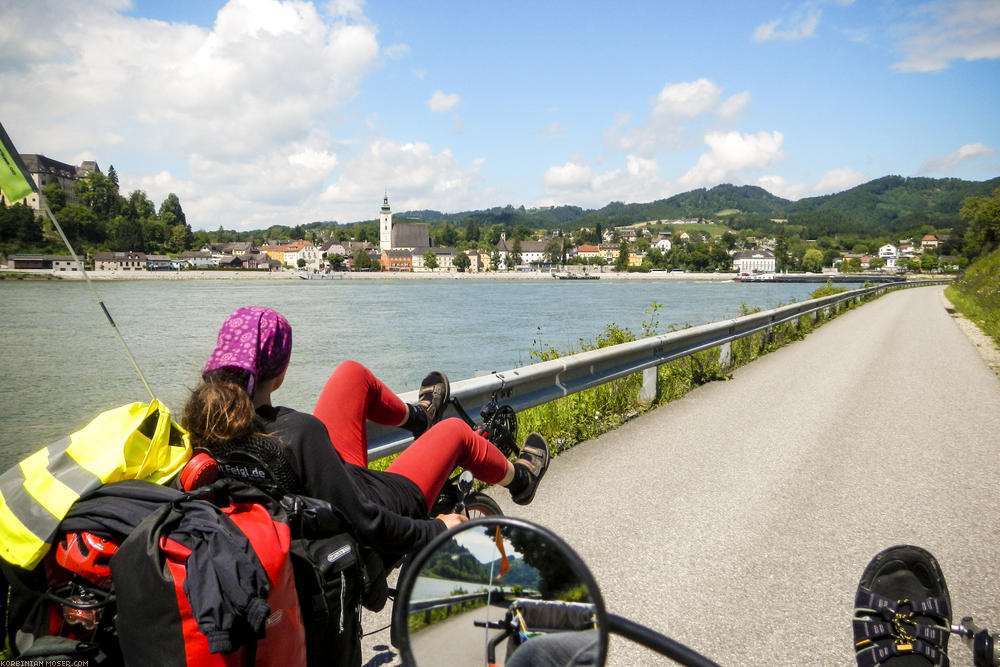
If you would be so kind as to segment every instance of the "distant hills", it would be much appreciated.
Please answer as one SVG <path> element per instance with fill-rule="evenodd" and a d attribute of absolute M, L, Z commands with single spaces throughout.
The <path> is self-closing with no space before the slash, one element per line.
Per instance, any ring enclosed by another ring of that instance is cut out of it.
<path fill-rule="evenodd" d="M 631 224 L 642 221 L 687 218 L 705 218 L 727 224 L 736 229 L 751 228 L 771 232 L 776 224 L 783 224 L 789 232 L 798 232 L 811 237 L 837 233 L 882 234 L 901 233 L 927 225 L 939 230 L 962 225 L 959 215 L 961 204 L 966 197 L 990 195 L 1000 184 L 1000 177 L 985 181 L 886 176 L 838 193 L 793 201 L 778 197 L 757 186 L 723 184 L 708 189 L 702 188 L 648 203 L 632 203 L 612 202 L 600 209 L 585 209 L 573 206 L 533 209 L 511 206 L 449 214 L 428 210 L 401 212 L 399 217 L 430 222 L 447 221 L 457 225 L 472 219 L 480 225 L 505 224 L 513 226 L 523 224 L 535 229 L 551 228 L 572 229 L 600 225 L 604 228 Z M 773 223 L 776 218 L 788 223 Z"/>

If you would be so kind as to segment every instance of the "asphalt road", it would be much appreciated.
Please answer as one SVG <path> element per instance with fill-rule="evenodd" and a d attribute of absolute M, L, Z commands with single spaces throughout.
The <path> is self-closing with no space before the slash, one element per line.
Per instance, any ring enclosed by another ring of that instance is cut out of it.
<path fill-rule="evenodd" d="M 501 488 L 491 492 L 508 513 L 539 522 L 560 534 L 589 563 L 610 610 L 668 634 L 724 665 L 854 665 L 850 619 L 858 577 L 873 554 L 899 542 L 924 546 L 937 556 L 947 577 L 956 618 L 969 614 L 1000 632 L 1000 500 L 996 480 L 1000 430 L 1000 383 L 945 311 L 938 286 L 895 292 L 835 319 L 799 341 L 735 371 L 731 381 L 713 383 L 555 458 L 532 506 L 514 506 Z M 626 641 L 612 638 L 608 665 L 668 664 L 665 659 Z M 392 652 L 371 650 L 372 644 L 388 644 L 388 632 L 367 640 L 365 660 L 371 666 L 395 662 Z M 968 649 L 955 640 L 949 652 L 955 665 L 972 665 Z M 377 628 L 370 614 L 364 623 Z"/>

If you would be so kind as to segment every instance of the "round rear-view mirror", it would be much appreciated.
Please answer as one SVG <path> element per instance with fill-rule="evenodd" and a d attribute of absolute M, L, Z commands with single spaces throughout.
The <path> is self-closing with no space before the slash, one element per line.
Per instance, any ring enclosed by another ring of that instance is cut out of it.
<path fill-rule="evenodd" d="M 423 667 L 481 665 L 504 667 L 524 667 L 530 665 L 553 665 L 576 666 L 604 664 L 608 640 L 607 616 L 598 586 L 579 556 L 560 538 L 547 529 L 524 520 L 505 517 L 490 517 L 470 521 L 440 536 L 419 553 L 403 574 L 393 612 L 393 632 L 405 664 Z"/>

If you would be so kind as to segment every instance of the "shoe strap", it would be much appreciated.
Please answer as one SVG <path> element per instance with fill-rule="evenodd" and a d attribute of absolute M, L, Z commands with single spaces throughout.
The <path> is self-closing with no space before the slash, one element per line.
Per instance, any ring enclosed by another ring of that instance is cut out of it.
<path fill-rule="evenodd" d="M 856 617 L 853 622 L 855 646 L 862 646 L 871 641 L 893 636 L 893 627 L 891 623 L 884 621 L 875 621 Z M 944 646 L 949 632 L 940 627 L 923 624 L 914 625 L 913 636 L 935 647 Z"/>
<path fill-rule="evenodd" d="M 860 611 L 874 612 L 887 620 L 891 619 L 897 612 L 900 605 L 900 601 L 892 600 L 860 586 L 857 592 L 855 603 L 856 614 Z M 914 615 L 931 616 L 946 625 L 950 625 L 951 612 L 948 600 L 936 597 L 931 597 L 923 599 L 907 601 Z"/>
<path fill-rule="evenodd" d="M 918 640 L 910 644 L 887 644 L 863 649 L 856 654 L 856 658 L 858 667 L 877 667 L 892 658 L 904 655 L 920 654 L 929 660 L 934 667 L 949 667 L 949 658 L 945 652 L 935 647 Z"/>

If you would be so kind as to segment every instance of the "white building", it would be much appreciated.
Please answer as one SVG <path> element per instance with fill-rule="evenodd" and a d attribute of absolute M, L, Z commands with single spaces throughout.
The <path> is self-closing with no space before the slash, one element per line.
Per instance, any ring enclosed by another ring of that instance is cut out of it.
<path fill-rule="evenodd" d="M 666 253 L 670 251 L 672 247 L 671 240 L 667 238 L 662 238 L 655 242 L 652 247 L 658 248 L 662 253 Z"/>
<path fill-rule="evenodd" d="M 379 222 L 380 236 L 380 250 L 388 250 L 392 249 L 392 215 L 386 193 L 380 212 Z"/>
<path fill-rule="evenodd" d="M 767 249 L 740 250 L 733 257 L 734 272 L 747 274 L 758 273 L 774 273 L 776 270 L 776 260 L 773 252 Z"/>

